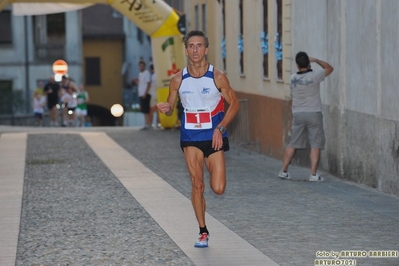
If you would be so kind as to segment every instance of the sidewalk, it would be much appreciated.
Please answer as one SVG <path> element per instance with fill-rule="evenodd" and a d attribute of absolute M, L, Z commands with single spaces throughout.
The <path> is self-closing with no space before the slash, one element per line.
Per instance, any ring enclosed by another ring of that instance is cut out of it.
<path fill-rule="evenodd" d="M 206 174 L 207 223 L 211 236 L 208 249 L 195 249 L 193 245 L 198 230 L 190 200 L 190 182 L 180 147 L 178 131 L 140 131 L 134 128 L 92 128 L 88 129 L 24 128 L 0 127 L 0 218 L 0 265 L 28 265 L 314 265 L 321 253 L 316 258 L 316 251 L 399 251 L 399 198 L 383 194 L 369 188 L 345 182 L 327 174 L 325 183 L 282 180 L 276 177 L 282 163 L 262 155 L 235 150 L 234 146 L 226 155 L 228 182 L 226 192 L 223 196 L 214 196 L 208 185 L 209 178 Z M 354 257 L 355 253 L 348 253 L 347 262 L 355 262 L 359 265 L 399 265 L 399 258 L 386 258 Z M 289 173 L 298 180 L 306 180 L 309 171 L 305 168 L 292 166 Z M 11 157 L 9 153 L 16 143 L 25 149 L 20 149 Z M 3 171 L 3 166 L 14 167 L 15 171 Z M 10 188 L 18 190 L 18 183 L 21 191 L 10 193 Z M 30 134 L 16 134 L 12 131 L 26 132 Z M 18 198 L 22 206 L 18 211 Z M 6 250 L 4 246 L 14 246 Z M 22 181 L 25 175 L 22 194 Z"/>

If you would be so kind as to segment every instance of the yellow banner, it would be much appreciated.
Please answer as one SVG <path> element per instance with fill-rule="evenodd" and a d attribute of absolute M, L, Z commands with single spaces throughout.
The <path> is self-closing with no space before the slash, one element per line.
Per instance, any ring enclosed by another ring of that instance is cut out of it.
<path fill-rule="evenodd" d="M 11 3 L 67 3 L 86 4 L 90 3 L 109 4 L 110 2 L 110 0 L 13 0 L 8 1 Z M 115 0 L 111 0 L 112 1 L 117 1 Z M 0 4 L 1 2 L 1 0 L 0 0 Z"/>
<path fill-rule="evenodd" d="M 163 102 L 167 100 L 169 89 L 169 83 L 173 75 L 182 69 L 185 65 L 184 44 L 183 46 L 182 36 L 177 27 L 179 17 L 173 9 L 163 1 L 157 0 L 154 1 L 136 0 L 125 1 L 121 0 L 116 0 L 110 5 L 112 6 L 136 24 L 138 27 L 151 36 L 151 43 L 154 68 L 157 80 L 157 92 L 158 102 Z M 167 128 L 174 128 L 179 125 L 178 111 L 176 107 L 172 115 L 169 117 L 163 114 L 159 114 L 159 119 L 162 127 Z"/>
<path fill-rule="evenodd" d="M 172 76 L 181 70 L 185 65 L 184 47 L 181 35 L 177 36 L 168 36 L 152 38 L 152 50 L 158 90 L 158 102 L 166 102 L 169 90 L 169 84 Z M 165 128 L 172 128 L 179 124 L 178 111 L 176 107 L 171 117 L 168 117 L 162 114 L 160 116 L 160 123 Z"/>
<path fill-rule="evenodd" d="M 172 12 L 175 13 L 171 7 L 165 2 L 160 0 L 114 0 L 110 5 L 128 18 L 133 22 L 142 30 L 147 34 L 151 35 L 159 29 L 164 23 L 168 18 Z"/>
<path fill-rule="evenodd" d="M 184 47 L 181 36 L 168 36 L 162 37 L 152 38 L 151 44 L 156 75 L 157 79 L 157 83 L 158 87 L 169 87 L 169 83 L 173 75 L 179 71 L 185 66 L 185 62 Z"/>

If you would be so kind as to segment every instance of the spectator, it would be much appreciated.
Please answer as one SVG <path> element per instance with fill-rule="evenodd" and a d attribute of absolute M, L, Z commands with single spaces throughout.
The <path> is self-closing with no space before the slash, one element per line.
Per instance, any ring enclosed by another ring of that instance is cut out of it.
<path fill-rule="evenodd" d="M 62 90 L 61 95 L 69 94 L 69 90 L 70 88 L 75 92 L 79 91 L 78 90 L 77 87 L 71 78 L 65 75 L 63 77 L 62 75 L 61 86 Z M 69 107 L 66 105 L 69 103 L 62 102 L 61 106 L 62 108 L 62 114 L 63 122 L 63 126 L 67 126 L 68 125 L 69 115 L 68 116 Z M 65 97 L 68 98 L 68 96 Z"/>
<path fill-rule="evenodd" d="M 143 60 L 139 62 L 139 66 L 140 72 L 138 78 L 133 78 L 133 82 L 138 85 L 138 94 L 140 101 L 140 109 L 144 116 L 145 123 L 144 127 L 140 130 L 145 130 L 150 128 L 152 123 L 150 119 L 150 104 L 151 96 L 149 92 L 150 91 L 151 83 L 151 76 L 150 72 L 146 69 L 146 64 Z"/>
<path fill-rule="evenodd" d="M 318 59 L 310 57 L 304 52 L 298 52 L 295 59 L 298 68 L 298 72 L 291 75 L 291 83 L 292 107 L 293 119 L 291 131 L 291 139 L 289 145 L 285 150 L 282 169 L 277 176 L 283 179 L 291 179 L 288 168 L 295 153 L 296 149 L 305 149 L 308 141 L 310 144 L 310 172 L 309 181 L 319 182 L 325 180 L 317 172 L 318 165 L 320 157 L 320 150 L 324 149 L 325 141 L 325 137 L 323 125 L 323 121 L 322 106 L 320 94 L 320 83 L 329 75 L 333 72 L 333 68 L 330 64 Z M 322 70 L 313 71 L 310 64 L 313 62 L 321 66 Z"/>
<path fill-rule="evenodd" d="M 64 104 L 66 111 L 67 115 L 65 121 L 64 119 L 63 124 L 62 126 L 66 127 L 67 126 L 73 126 L 75 123 L 75 110 L 77 105 L 77 101 L 75 92 L 73 88 L 71 87 L 69 87 L 62 97 L 61 100 Z"/>
<path fill-rule="evenodd" d="M 33 96 L 34 98 L 35 96 L 35 94 L 36 92 L 43 96 L 45 96 L 44 89 L 44 85 L 43 81 L 39 80 L 37 83 L 37 86 L 34 91 Z"/>
<path fill-rule="evenodd" d="M 151 95 L 150 108 L 150 115 L 149 122 L 150 120 L 152 124 L 154 119 L 154 113 L 156 117 L 155 124 L 153 124 L 153 128 L 157 129 L 159 126 L 159 116 L 157 112 L 157 90 L 156 77 L 153 64 L 150 65 L 151 80 L 150 95 Z"/>
<path fill-rule="evenodd" d="M 43 126 L 43 116 L 44 110 L 46 103 L 46 98 L 39 92 L 41 91 L 35 91 L 34 94 L 33 103 L 32 101 L 34 115 L 36 124 L 36 126 Z"/>
<path fill-rule="evenodd" d="M 57 105 L 59 102 L 60 95 L 61 93 L 59 84 L 55 82 L 55 80 L 53 76 L 51 76 L 48 83 L 45 85 L 44 90 L 45 95 L 46 93 L 47 99 L 47 107 L 49 111 L 49 114 L 50 126 L 59 126 L 58 121 L 58 112 Z"/>
<path fill-rule="evenodd" d="M 77 104 L 78 104 L 75 110 L 75 112 L 78 122 L 78 126 L 82 127 L 85 125 L 86 121 L 86 117 L 88 113 L 87 108 L 87 102 L 89 102 L 89 95 L 87 91 L 85 89 L 83 84 L 81 84 L 78 88 L 77 100 Z"/>

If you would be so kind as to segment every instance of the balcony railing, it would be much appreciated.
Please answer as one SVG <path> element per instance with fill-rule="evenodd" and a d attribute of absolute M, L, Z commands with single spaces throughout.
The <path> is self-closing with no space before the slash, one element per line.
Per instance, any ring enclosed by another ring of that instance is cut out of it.
<path fill-rule="evenodd" d="M 53 62 L 58 59 L 66 57 L 65 56 L 65 45 L 63 44 L 51 43 L 53 44 L 35 44 L 35 60 L 41 62 Z"/>

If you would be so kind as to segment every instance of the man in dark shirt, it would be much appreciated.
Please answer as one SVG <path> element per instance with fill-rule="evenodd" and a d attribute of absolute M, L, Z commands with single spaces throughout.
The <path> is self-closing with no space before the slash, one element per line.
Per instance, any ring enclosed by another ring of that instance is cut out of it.
<path fill-rule="evenodd" d="M 50 126 L 58 126 L 58 113 L 57 104 L 59 103 L 60 91 L 60 87 L 58 83 L 56 83 L 54 77 L 50 77 L 49 81 L 50 82 L 45 85 L 44 90 L 45 95 L 46 93 L 47 99 L 47 105 L 49 112 Z"/>

